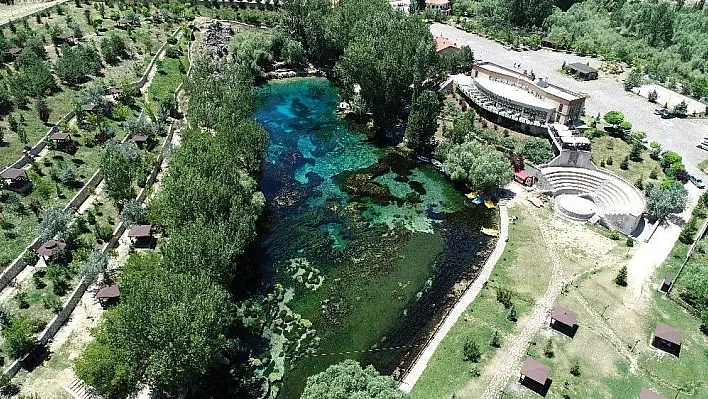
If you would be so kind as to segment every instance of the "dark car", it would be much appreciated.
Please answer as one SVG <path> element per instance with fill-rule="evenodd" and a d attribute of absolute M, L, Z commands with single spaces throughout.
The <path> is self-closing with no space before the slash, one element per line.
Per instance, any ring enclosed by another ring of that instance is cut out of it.
<path fill-rule="evenodd" d="M 700 189 L 704 189 L 705 187 L 703 180 L 693 175 L 691 175 L 690 174 L 689 179 L 696 187 Z"/>
<path fill-rule="evenodd" d="M 664 119 L 671 119 L 676 117 L 673 113 L 667 112 L 669 111 L 663 110 L 665 111 L 661 113 L 661 118 Z"/>

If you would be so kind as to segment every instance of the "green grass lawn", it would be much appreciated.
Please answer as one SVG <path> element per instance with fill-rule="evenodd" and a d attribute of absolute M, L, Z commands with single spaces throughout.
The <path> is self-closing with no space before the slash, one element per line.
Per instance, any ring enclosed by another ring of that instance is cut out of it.
<path fill-rule="evenodd" d="M 600 166 L 604 160 L 605 168 L 625 178 L 632 183 L 636 183 L 640 177 L 644 184 L 651 182 L 659 182 L 663 180 L 665 176 L 659 164 L 656 160 L 651 159 L 647 151 L 642 151 L 642 162 L 629 161 L 627 170 L 620 169 L 623 159 L 630 153 L 631 145 L 618 138 L 607 136 L 592 139 L 592 145 L 591 149 L 592 157 L 596 165 Z M 653 169 L 657 171 L 657 179 L 650 179 L 649 176 Z M 608 164 L 611 158 L 613 164 Z"/>
<path fill-rule="evenodd" d="M 489 344 L 495 330 L 500 333 L 502 347 L 506 338 L 515 332 L 516 324 L 507 320 L 508 311 L 496 298 L 497 287 L 503 287 L 513 290 L 512 299 L 519 318 L 523 317 L 531 308 L 536 298 L 545 292 L 550 274 L 549 267 L 541 268 L 535 267 L 539 265 L 551 265 L 546 251 L 537 249 L 544 243 L 539 229 L 524 208 L 518 206 L 510 209 L 510 216 L 519 216 L 518 220 L 510 226 L 509 239 L 502 257 L 496 265 L 488 283 L 475 300 L 466 310 L 440 344 L 411 394 L 413 399 L 423 399 L 448 398 L 471 382 L 480 383 L 489 379 L 488 373 L 483 373 L 481 377 L 474 377 L 470 371 L 474 368 L 482 370 L 497 350 Z M 463 361 L 463 346 L 467 339 L 473 339 L 480 347 L 482 354 L 481 361 L 477 364 Z"/>
<path fill-rule="evenodd" d="M 185 41 L 181 40 L 177 46 L 182 50 L 182 55 L 178 58 L 174 58 L 164 57 L 161 62 L 161 66 L 157 71 L 148 90 L 149 100 L 154 104 L 158 104 L 163 99 L 171 96 L 182 81 L 187 69 L 189 68 L 189 62 L 187 58 L 187 53 Z M 182 65 L 182 70 L 184 73 L 180 71 L 180 62 Z"/>

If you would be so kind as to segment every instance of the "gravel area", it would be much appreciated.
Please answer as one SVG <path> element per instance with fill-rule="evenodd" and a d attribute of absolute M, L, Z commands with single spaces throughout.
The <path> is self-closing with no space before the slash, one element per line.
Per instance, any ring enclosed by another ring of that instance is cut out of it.
<path fill-rule="evenodd" d="M 603 114 L 610 110 L 621 110 L 636 129 L 646 131 L 650 140 L 655 140 L 661 143 L 664 149 L 676 151 L 682 155 L 690 173 L 701 174 L 696 164 L 708 158 L 708 152 L 695 147 L 708 133 L 708 119 L 662 119 L 653 113 L 657 105 L 650 103 L 644 98 L 623 89 L 622 76 L 605 76 L 593 81 L 579 81 L 558 72 L 564 62 L 589 62 L 591 66 L 598 67 L 601 61 L 597 59 L 547 50 L 519 52 L 505 49 L 501 44 L 456 28 L 452 26 L 435 23 L 430 28 L 432 33 L 449 39 L 458 45 L 469 45 L 474 53 L 475 59 L 493 62 L 513 69 L 514 63 L 522 63 L 521 69 L 533 70 L 536 76 L 547 76 L 550 82 L 570 90 L 587 94 L 589 97 L 586 101 L 586 115 Z"/>

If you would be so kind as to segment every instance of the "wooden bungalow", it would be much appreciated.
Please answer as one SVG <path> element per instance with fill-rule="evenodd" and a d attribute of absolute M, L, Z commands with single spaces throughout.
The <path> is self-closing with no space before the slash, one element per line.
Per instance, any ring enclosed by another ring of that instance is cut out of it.
<path fill-rule="evenodd" d="M 652 345 L 656 348 L 674 355 L 678 357 L 681 349 L 681 332 L 673 327 L 660 323 L 658 323 L 652 337 Z"/>
<path fill-rule="evenodd" d="M 661 285 L 660 290 L 660 291 L 664 292 L 668 292 L 673 283 L 674 279 L 674 275 L 670 273 L 667 273 Z"/>
<path fill-rule="evenodd" d="M 14 58 L 20 54 L 22 50 L 22 48 L 16 46 L 11 48 L 10 48 L 7 52 L 10 56 Z"/>
<path fill-rule="evenodd" d="M 132 20 L 127 18 L 122 18 L 115 22 L 115 27 L 121 29 L 130 29 L 140 24 Z"/>
<path fill-rule="evenodd" d="M 49 139 L 53 145 L 56 150 L 65 152 L 69 153 L 73 153 L 76 148 L 76 143 L 72 139 L 69 133 L 61 132 L 55 132 L 49 135 Z"/>
<path fill-rule="evenodd" d="M 519 170 L 514 172 L 514 179 L 517 183 L 530 187 L 534 185 L 535 183 L 535 178 L 527 173 L 527 172 L 523 170 Z"/>
<path fill-rule="evenodd" d="M 107 89 L 107 94 L 116 101 L 119 98 L 122 93 L 122 88 L 118 86 L 112 86 Z"/>
<path fill-rule="evenodd" d="M 554 310 L 552 311 L 550 319 L 550 326 L 556 330 L 572 338 L 577 331 L 578 326 L 577 323 L 577 314 L 561 306 L 556 306 Z"/>
<path fill-rule="evenodd" d="M 593 80 L 598 79 L 598 73 L 595 68 L 591 67 L 587 64 L 579 63 L 572 63 L 570 64 L 566 64 L 565 69 L 567 72 L 572 74 L 584 80 Z"/>
<path fill-rule="evenodd" d="M 81 107 L 84 112 L 93 113 L 94 111 L 95 113 L 98 108 L 96 104 L 92 103 L 87 103 L 89 104 L 83 104 Z"/>
<path fill-rule="evenodd" d="M 31 186 L 31 182 L 29 179 L 25 170 L 16 168 L 8 168 L 0 175 L 4 182 L 4 186 L 8 189 L 13 191 L 22 193 L 28 190 Z"/>
<path fill-rule="evenodd" d="M 643 387 L 641 390 L 637 399 L 667 399 L 667 398 L 647 388 Z"/>
<path fill-rule="evenodd" d="M 522 365 L 520 380 L 522 385 L 538 393 L 543 396 L 545 396 L 549 389 L 552 381 L 549 377 L 550 373 L 550 368 L 542 363 L 532 358 L 528 358 Z"/>
<path fill-rule="evenodd" d="M 67 245 L 65 242 L 57 240 L 51 239 L 42 244 L 38 249 L 37 253 L 45 262 L 49 261 L 52 256 L 59 250 L 65 249 Z"/>
<path fill-rule="evenodd" d="M 150 149 L 154 143 L 154 140 L 152 135 L 150 134 L 146 134 L 148 135 L 136 135 L 132 137 L 132 141 L 141 149 Z"/>
<path fill-rule="evenodd" d="M 128 237 L 132 240 L 134 247 L 151 247 L 153 242 L 152 227 L 149 223 L 145 225 L 136 225 L 132 226 L 128 232 Z"/>
<path fill-rule="evenodd" d="M 97 298 L 100 304 L 104 309 L 108 307 L 116 304 L 119 302 L 120 294 L 119 288 L 117 284 L 114 283 L 101 287 L 96 294 L 96 298 Z"/>
<path fill-rule="evenodd" d="M 65 33 L 56 36 L 56 42 L 60 44 L 67 44 L 71 46 L 75 45 L 76 43 L 76 39 L 73 34 L 69 33 Z"/>

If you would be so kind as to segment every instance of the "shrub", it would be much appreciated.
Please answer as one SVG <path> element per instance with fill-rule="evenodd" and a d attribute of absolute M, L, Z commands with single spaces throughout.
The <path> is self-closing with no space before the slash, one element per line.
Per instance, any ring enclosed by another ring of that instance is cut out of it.
<path fill-rule="evenodd" d="M 654 90 L 648 94 L 648 101 L 652 103 L 656 103 L 658 98 L 658 94 L 656 90 Z"/>
<path fill-rule="evenodd" d="M 61 302 L 57 296 L 52 295 L 48 296 L 45 296 L 42 300 L 43 304 L 43 308 L 51 310 L 55 313 L 59 313 L 62 310 L 63 306 Z"/>
<path fill-rule="evenodd" d="M 612 230 L 610 233 L 610 238 L 613 240 L 618 240 L 622 237 L 621 236 L 619 232 L 615 230 Z"/>
<path fill-rule="evenodd" d="M 614 282 L 618 285 L 623 287 L 627 286 L 627 266 L 622 266 L 614 280 Z"/>
<path fill-rule="evenodd" d="M 465 361 L 478 362 L 481 357 L 481 352 L 479 347 L 476 342 L 472 338 L 468 338 L 465 343 L 463 347 L 463 357 Z"/>
<path fill-rule="evenodd" d="M 15 300 L 19 309 L 25 309 L 29 307 L 28 294 L 24 291 L 19 291 L 15 297 Z"/>
<path fill-rule="evenodd" d="M 167 38 L 167 43 L 171 45 L 173 45 L 177 44 L 178 40 L 176 37 L 171 36 Z"/>
<path fill-rule="evenodd" d="M 629 247 L 633 247 L 634 245 L 634 241 L 631 237 L 627 237 L 626 242 L 626 246 Z"/>
<path fill-rule="evenodd" d="M 650 172 L 649 177 L 650 179 L 654 179 L 654 180 L 658 178 L 658 170 L 655 168 Z"/>
<path fill-rule="evenodd" d="M 34 265 L 38 262 L 39 258 L 37 252 L 31 249 L 28 249 L 23 255 L 22 259 L 25 264 L 29 266 L 33 266 Z"/>
<path fill-rule="evenodd" d="M 578 377 L 581 375 L 580 365 L 578 360 L 576 358 L 573 362 L 571 367 L 570 372 L 573 376 Z"/>
<path fill-rule="evenodd" d="M 691 217 L 685 225 L 682 230 L 680 234 L 679 239 L 682 243 L 689 245 L 695 241 L 695 237 L 698 231 L 698 225 L 697 221 L 695 217 Z"/>
<path fill-rule="evenodd" d="M 496 295 L 497 301 L 498 301 L 503 304 L 505 308 L 509 309 L 512 306 L 511 293 L 508 289 L 502 288 L 498 288 L 497 291 L 497 297 Z"/>
<path fill-rule="evenodd" d="M 145 222 L 146 218 L 146 211 L 138 201 L 134 199 L 129 199 L 124 205 L 123 209 L 121 213 L 121 218 L 122 222 L 128 225 L 141 224 Z"/>
<path fill-rule="evenodd" d="M 620 169 L 624 170 L 628 170 L 629 166 L 629 156 L 626 156 L 622 161 L 620 165 Z"/>
<path fill-rule="evenodd" d="M 501 339 L 498 330 L 495 330 L 490 341 L 490 346 L 497 348 L 501 347 Z"/>
<path fill-rule="evenodd" d="M 41 322 L 26 315 L 12 316 L 10 326 L 2 330 L 2 334 L 4 338 L 4 344 L 3 351 L 12 359 L 18 358 L 26 354 L 34 342 L 34 335 L 41 327 Z"/>
<path fill-rule="evenodd" d="M 507 316 L 507 319 L 510 321 L 515 322 L 518 320 L 517 317 L 517 313 L 515 309 L 515 306 L 512 304 L 509 310 L 509 312 Z"/>
<path fill-rule="evenodd" d="M 550 339 L 549 339 L 544 349 L 544 356 L 548 358 L 552 358 L 554 357 L 553 344 L 552 340 Z"/>
<path fill-rule="evenodd" d="M 613 165 L 613 161 L 612 157 L 608 157 L 606 161 L 606 164 L 609 165 Z"/>

